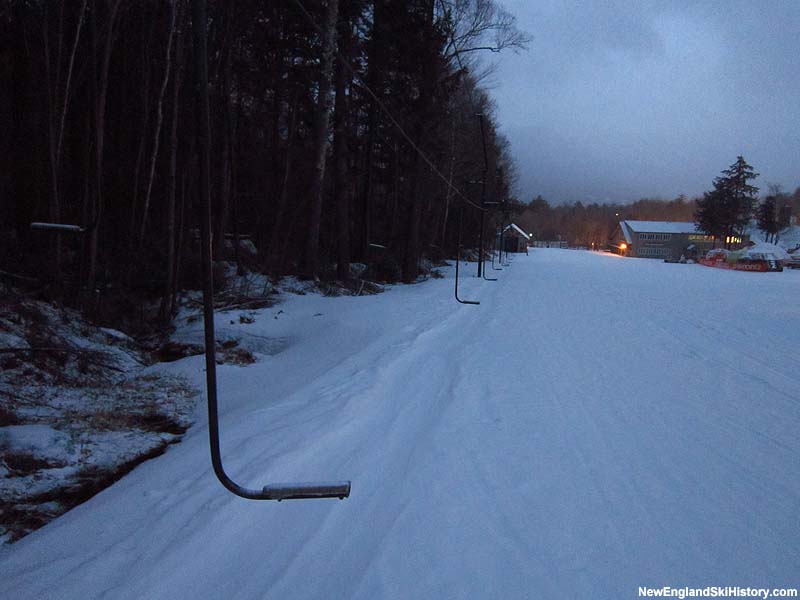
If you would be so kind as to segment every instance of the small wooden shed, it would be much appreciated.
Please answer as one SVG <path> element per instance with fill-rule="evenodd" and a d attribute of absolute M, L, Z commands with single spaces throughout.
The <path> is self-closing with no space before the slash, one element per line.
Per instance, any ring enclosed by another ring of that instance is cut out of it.
<path fill-rule="evenodd" d="M 512 223 L 503 230 L 503 249 L 507 252 L 516 252 L 514 253 L 526 252 L 530 241 L 530 236 L 514 223 Z"/>

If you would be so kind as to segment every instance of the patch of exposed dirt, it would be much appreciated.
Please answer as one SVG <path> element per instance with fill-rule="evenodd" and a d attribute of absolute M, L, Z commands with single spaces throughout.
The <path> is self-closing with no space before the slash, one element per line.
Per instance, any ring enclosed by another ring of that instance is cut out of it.
<path fill-rule="evenodd" d="M 0 500 L 0 540 L 11 543 L 101 491 L 142 462 L 163 453 L 170 444 L 175 443 L 192 423 L 197 392 L 181 378 L 164 374 L 145 373 L 144 368 L 153 359 L 135 340 L 118 331 L 92 326 L 75 311 L 12 294 L 0 301 Z"/>

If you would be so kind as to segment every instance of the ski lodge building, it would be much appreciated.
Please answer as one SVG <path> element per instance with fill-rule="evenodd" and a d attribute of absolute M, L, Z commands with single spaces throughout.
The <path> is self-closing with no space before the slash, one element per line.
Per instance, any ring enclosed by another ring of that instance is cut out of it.
<path fill-rule="evenodd" d="M 697 229 L 694 222 L 644 221 L 625 220 L 619 223 L 612 232 L 609 243 L 611 251 L 625 256 L 671 260 L 678 260 L 682 256 L 688 259 L 700 257 L 714 247 L 714 237 L 705 234 Z M 747 244 L 749 236 L 745 236 L 723 241 L 735 250 Z"/>

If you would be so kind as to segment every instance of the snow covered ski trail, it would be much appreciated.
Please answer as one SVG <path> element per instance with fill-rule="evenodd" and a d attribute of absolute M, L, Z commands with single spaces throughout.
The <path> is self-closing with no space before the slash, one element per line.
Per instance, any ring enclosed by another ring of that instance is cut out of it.
<path fill-rule="evenodd" d="M 800 555 L 800 441 L 800 377 L 791 356 L 799 342 L 800 313 L 790 299 L 797 294 L 800 272 L 751 275 L 569 251 L 547 250 L 520 257 L 492 283 L 465 277 L 462 294 L 481 301 L 481 306 L 460 306 L 452 298 L 452 278 L 401 287 L 371 298 L 298 297 L 261 316 L 250 331 L 287 339 L 287 349 L 248 368 L 221 366 L 222 453 L 228 469 L 245 484 L 268 480 L 353 479 L 352 495 L 347 501 L 246 502 L 220 489 L 209 468 L 205 427 L 198 425 L 163 457 L 145 464 L 108 490 L 0 554 L 0 597 L 19 598 L 635 598 L 638 587 L 733 585 L 796 587 Z M 200 361 L 189 359 L 174 367 L 201 381 Z"/>

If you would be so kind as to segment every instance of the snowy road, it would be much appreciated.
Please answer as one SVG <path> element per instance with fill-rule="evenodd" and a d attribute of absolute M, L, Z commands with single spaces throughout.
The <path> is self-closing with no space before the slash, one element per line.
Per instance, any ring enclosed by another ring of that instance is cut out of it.
<path fill-rule="evenodd" d="M 178 445 L 80 507 L 0 553 L 0 598 L 228 598 L 637 598 L 639 586 L 691 586 L 800 587 L 800 272 L 752 274 L 570 251 L 542 250 L 518 257 L 495 283 L 466 279 L 461 296 L 481 300 L 481 306 L 460 306 L 452 299 L 451 280 L 435 280 L 368 298 L 292 297 L 283 305 L 267 310 L 242 332 L 287 339 L 287 349 L 248 368 L 222 367 L 223 452 L 229 472 L 249 487 L 273 481 L 353 479 L 352 496 L 348 500 L 248 502 L 229 495 L 212 479 L 203 420 Z M 201 382 L 200 361 L 194 357 L 172 367 Z"/>

